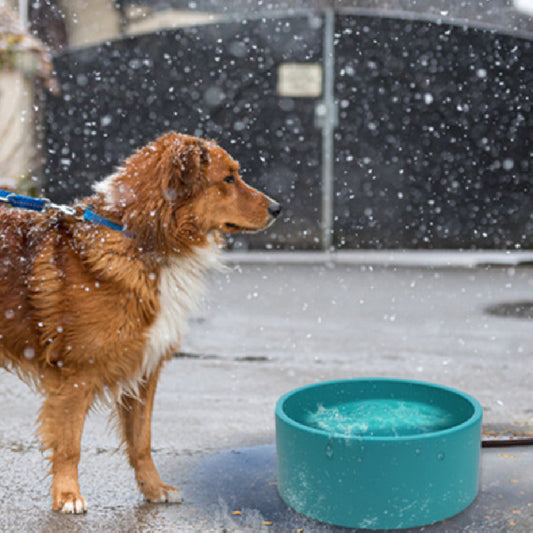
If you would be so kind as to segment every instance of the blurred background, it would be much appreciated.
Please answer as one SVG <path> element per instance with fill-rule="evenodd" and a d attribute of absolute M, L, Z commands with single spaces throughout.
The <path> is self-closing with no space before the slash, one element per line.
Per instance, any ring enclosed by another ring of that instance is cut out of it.
<path fill-rule="evenodd" d="M 283 219 L 266 233 L 231 238 L 230 245 L 234 250 L 451 249 L 530 249 L 533 245 L 532 155 L 533 35 L 532 0 L 348 0 L 220 1 L 212 0 L 17 0 L 0 2 L 0 187 L 44 195 L 63 203 L 90 193 L 90 185 L 109 173 L 135 149 L 170 129 L 215 139 L 241 163 L 244 178 L 284 204 Z"/>
<path fill-rule="evenodd" d="M 484 438 L 523 444 L 504 454 L 499 448 L 483 451 L 482 484 L 478 501 L 458 518 L 416 531 L 531 532 L 532 456 L 524 441 L 532 436 L 533 205 L 533 0 L 54 0 L 0 0 L 0 187 L 68 203 L 91 192 L 91 184 L 107 175 L 137 148 L 170 129 L 215 139 L 241 163 L 245 179 L 283 204 L 281 219 L 264 233 L 232 237 L 228 259 L 235 267 L 210 279 L 206 299 L 190 320 L 191 329 L 178 355 L 168 363 L 158 391 L 154 420 L 154 455 L 165 480 L 185 488 L 185 503 L 177 507 L 143 505 L 114 435 L 106 436 L 107 413 L 93 412 L 84 435 L 80 480 L 92 508 L 79 524 L 50 513 L 44 459 L 34 432 L 39 401 L 15 376 L 0 373 L 0 531 L 295 531 L 337 531 L 295 515 L 279 499 L 275 485 L 274 406 L 281 394 L 312 382 L 351 377 L 391 377 L 417 379 L 459 388 L 479 399 L 484 408 Z"/>

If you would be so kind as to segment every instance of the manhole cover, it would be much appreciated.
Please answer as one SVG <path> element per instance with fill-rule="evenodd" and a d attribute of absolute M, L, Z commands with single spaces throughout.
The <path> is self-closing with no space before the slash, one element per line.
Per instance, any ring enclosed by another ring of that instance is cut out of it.
<path fill-rule="evenodd" d="M 501 303 L 488 306 L 485 308 L 485 312 L 490 315 L 502 317 L 526 319 L 533 319 L 533 301 L 523 301 L 519 302 Z"/>

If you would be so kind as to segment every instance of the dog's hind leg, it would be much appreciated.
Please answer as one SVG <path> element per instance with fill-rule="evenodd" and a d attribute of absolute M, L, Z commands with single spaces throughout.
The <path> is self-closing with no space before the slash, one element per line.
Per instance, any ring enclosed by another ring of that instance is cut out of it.
<path fill-rule="evenodd" d="M 93 398 L 92 392 L 86 386 L 70 380 L 56 387 L 46 388 L 46 397 L 39 416 L 40 427 L 39 432 L 45 449 L 50 450 L 51 473 L 53 477 L 52 486 L 53 510 L 65 513 L 80 514 L 87 511 L 87 503 L 81 495 L 78 480 L 78 466 L 81 448 L 81 438 L 85 419 Z"/>
<path fill-rule="evenodd" d="M 151 418 L 156 388 L 160 370 L 160 366 L 139 386 L 139 394 L 134 397 L 123 396 L 117 406 L 122 432 L 122 436 L 127 449 L 130 465 L 135 469 L 135 476 L 140 490 L 148 501 L 162 503 L 167 502 L 178 503 L 182 502 L 181 493 L 176 487 L 164 483 L 158 473 L 151 455 Z"/>

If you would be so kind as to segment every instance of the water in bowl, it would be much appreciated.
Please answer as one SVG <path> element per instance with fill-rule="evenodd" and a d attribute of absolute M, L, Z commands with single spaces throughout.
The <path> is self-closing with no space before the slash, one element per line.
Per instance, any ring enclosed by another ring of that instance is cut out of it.
<path fill-rule="evenodd" d="M 390 437 L 407 436 L 434 432 L 451 427 L 457 423 L 453 414 L 441 407 L 421 402 L 397 399 L 370 399 L 341 403 L 331 406 L 319 405 L 315 411 L 307 413 L 303 422 L 307 426 L 329 432 L 348 436 L 363 437 L 375 436 Z"/>

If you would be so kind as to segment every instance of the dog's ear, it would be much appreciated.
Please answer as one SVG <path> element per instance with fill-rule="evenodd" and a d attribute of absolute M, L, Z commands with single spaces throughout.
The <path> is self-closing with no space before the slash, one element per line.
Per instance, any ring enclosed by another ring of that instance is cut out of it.
<path fill-rule="evenodd" d="M 178 138 L 171 148 L 171 157 L 172 175 L 169 181 L 167 194 L 181 200 L 190 198 L 196 194 L 205 186 L 207 179 L 206 172 L 210 161 L 209 150 L 205 143 L 199 139 L 190 139 L 184 140 Z"/>

